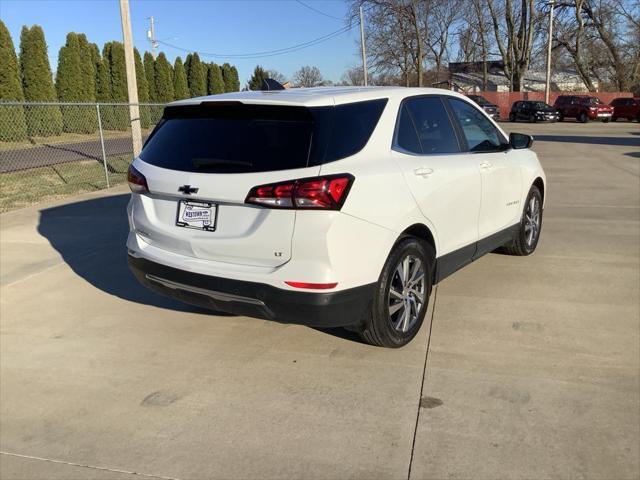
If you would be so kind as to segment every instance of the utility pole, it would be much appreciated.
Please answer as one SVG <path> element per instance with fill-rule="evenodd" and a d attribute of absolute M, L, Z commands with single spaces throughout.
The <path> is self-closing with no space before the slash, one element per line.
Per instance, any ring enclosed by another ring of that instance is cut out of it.
<path fill-rule="evenodd" d="M 150 22 L 150 28 L 147 32 L 147 37 L 149 40 L 151 44 L 151 50 L 152 56 L 155 61 L 156 57 L 156 49 L 158 44 L 157 43 L 155 39 L 155 32 L 154 17 L 152 16 L 150 17 L 148 17 L 148 18 Z"/>
<path fill-rule="evenodd" d="M 545 95 L 545 103 L 549 104 L 550 96 L 551 65 L 552 40 L 553 36 L 553 28 L 555 0 L 550 0 L 549 4 L 550 6 L 549 22 L 548 35 L 547 58 L 546 72 Z"/>
<path fill-rule="evenodd" d="M 124 46 L 126 71 L 130 119 L 134 158 L 140 154 L 142 147 L 141 131 L 136 76 L 132 36 L 129 7 L 129 0 L 120 0 L 120 9 Z"/>
<path fill-rule="evenodd" d="M 368 78 L 366 56 L 366 52 L 364 30 L 364 21 L 362 7 L 360 4 L 359 11 L 360 25 L 361 47 L 363 70 L 364 86 L 368 86 Z"/>

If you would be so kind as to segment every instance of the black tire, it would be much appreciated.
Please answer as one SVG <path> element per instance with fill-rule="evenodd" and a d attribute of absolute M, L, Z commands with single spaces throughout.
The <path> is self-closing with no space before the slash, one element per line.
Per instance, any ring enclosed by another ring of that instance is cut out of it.
<path fill-rule="evenodd" d="M 413 236 L 407 236 L 398 241 L 389 255 L 382 270 L 371 306 L 364 320 L 359 329 L 360 336 L 366 342 L 372 345 L 393 348 L 399 348 L 410 342 L 418 332 L 424 320 L 432 287 L 433 272 L 435 261 L 435 252 L 431 245 Z M 423 300 L 416 312 L 416 300 L 420 295 L 413 297 L 414 307 L 402 300 L 397 300 L 389 293 L 393 285 L 396 292 L 401 280 L 398 269 L 405 258 L 421 260 L 419 266 L 415 260 L 409 264 L 408 273 L 412 271 L 411 266 L 418 268 L 422 267 L 423 278 L 422 291 Z M 397 318 L 397 324 L 402 325 L 401 315 L 406 311 L 408 305 L 408 317 L 405 330 L 400 327 L 396 328 L 393 323 Z M 389 309 L 396 307 L 401 303 L 403 304 L 393 314 Z M 392 300 L 398 302 L 391 305 Z"/>
<path fill-rule="evenodd" d="M 534 252 L 538 243 L 542 226 L 543 209 L 542 206 L 542 196 L 536 185 L 532 186 L 528 195 L 524 206 L 520 224 L 518 229 L 513 239 L 503 247 L 507 254 L 519 256 L 527 256 Z M 532 200 L 536 202 L 538 207 L 538 215 L 537 220 L 534 219 L 537 226 L 534 234 L 529 241 L 529 230 L 531 223 L 529 220 L 529 208 Z"/>
<path fill-rule="evenodd" d="M 582 123 L 588 123 L 589 119 L 585 112 L 581 112 L 578 117 L 578 121 Z"/>
<path fill-rule="evenodd" d="M 564 116 L 561 112 L 558 116 L 558 120 L 559 122 L 563 122 L 565 117 Z"/>
<path fill-rule="evenodd" d="M 536 121 L 535 114 L 531 114 L 529 117 L 529 123 L 535 123 Z"/>
<path fill-rule="evenodd" d="M 640 114 L 639 112 L 636 116 L 636 121 L 640 122 Z"/>
<path fill-rule="evenodd" d="M 516 121 L 516 117 L 514 113 L 510 113 L 509 116 L 509 120 L 510 122 L 514 122 Z"/>
<path fill-rule="evenodd" d="M 611 119 L 612 122 L 617 122 L 618 118 L 617 116 L 612 116 Z"/>
<path fill-rule="evenodd" d="M 601 121 L 604 123 L 609 123 L 610 119 L 608 118 L 603 118 Z"/>

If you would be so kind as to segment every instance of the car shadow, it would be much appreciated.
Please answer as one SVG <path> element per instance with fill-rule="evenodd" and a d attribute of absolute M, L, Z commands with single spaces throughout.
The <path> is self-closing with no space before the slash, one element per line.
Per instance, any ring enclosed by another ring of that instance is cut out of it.
<path fill-rule="evenodd" d="M 96 288 L 124 300 L 181 312 L 192 312 L 215 316 L 235 316 L 229 313 L 213 311 L 182 303 L 155 293 L 142 286 L 135 278 L 127 266 L 126 240 L 129 228 L 126 213 L 126 207 L 129 200 L 129 194 L 116 195 L 80 201 L 41 210 L 38 228 L 38 232 L 48 240 L 74 272 Z M 356 333 L 340 328 L 331 329 L 317 328 L 318 331 L 350 341 L 361 342 L 360 338 Z"/>
<path fill-rule="evenodd" d="M 138 283 L 127 266 L 126 240 L 128 232 L 126 209 L 130 194 L 122 194 L 113 196 L 85 200 L 41 210 L 37 231 L 49 241 L 75 273 L 100 290 L 128 301 L 184 312 L 202 312 L 202 310 L 161 296 L 150 291 Z"/>
<path fill-rule="evenodd" d="M 549 142 L 574 143 L 578 143 L 598 145 L 630 146 L 635 147 L 640 146 L 640 141 L 634 138 L 622 137 L 607 137 L 585 136 L 553 135 L 534 135 L 534 140 L 538 141 Z"/>

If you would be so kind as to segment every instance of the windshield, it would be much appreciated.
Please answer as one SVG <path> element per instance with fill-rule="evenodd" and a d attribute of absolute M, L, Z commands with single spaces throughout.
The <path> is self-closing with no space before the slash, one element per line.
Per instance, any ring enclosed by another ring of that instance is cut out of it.
<path fill-rule="evenodd" d="M 236 102 L 210 102 L 198 105 L 170 106 L 165 109 L 163 118 L 146 143 L 140 157 L 144 162 L 164 168 L 183 171 L 213 173 L 240 173 L 283 170 L 319 165 L 355 154 L 365 146 L 371 135 L 386 104 L 386 99 L 375 100 L 327 107 L 303 107 L 268 105 L 249 105 Z"/>
<path fill-rule="evenodd" d="M 599 98 L 595 97 L 588 97 L 587 102 L 587 103 L 592 104 L 601 104 L 603 103 Z"/>

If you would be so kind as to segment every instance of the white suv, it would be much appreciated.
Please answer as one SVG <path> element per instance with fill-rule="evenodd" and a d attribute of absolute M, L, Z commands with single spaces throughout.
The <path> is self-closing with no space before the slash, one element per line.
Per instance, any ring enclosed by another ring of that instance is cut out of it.
<path fill-rule="evenodd" d="M 510 254 L 527 255 L 535 250 L 540 233 L 546 180 L 528 135 L 512 134 L 509 138 L 479 107 L 461 95 L 439 89 L 387 87 L 351 88 L 340 87 L 233 93 L 185 100 L 167 105 L 163 117 L 129 170 L 128 181 L 133 192 L 128 208 L 130 231 L 127 243 L 130 267 L 141 283 L 158 292 L 198 306 L 249 316 L 323 327 L 345 327 L 359 331 L 366 342 L 387 347 L 400 347 L 414 338 L 424 318 L 432 286 L 466 264 L 500 247 Z"/>

